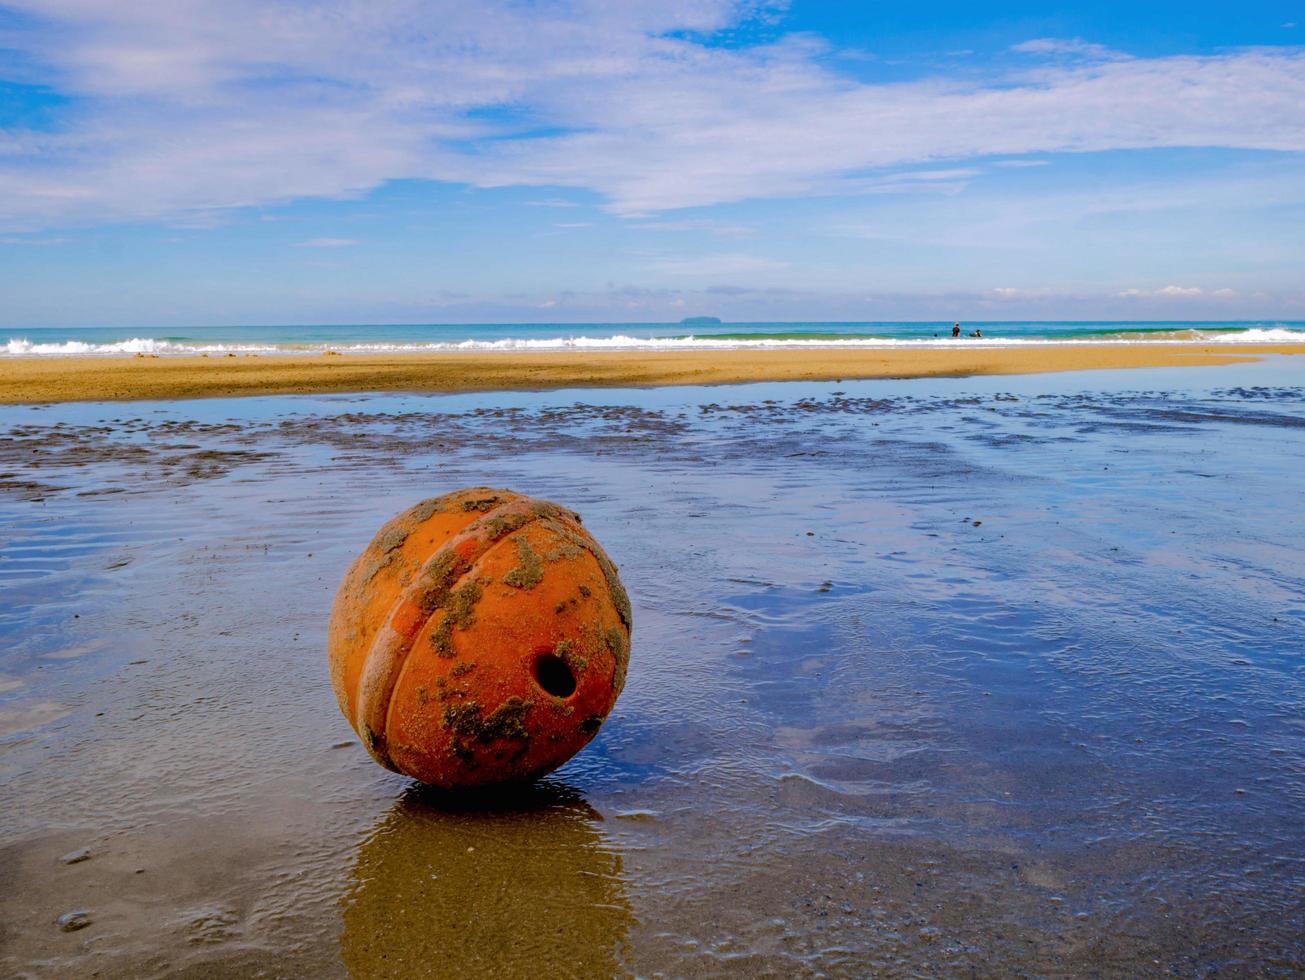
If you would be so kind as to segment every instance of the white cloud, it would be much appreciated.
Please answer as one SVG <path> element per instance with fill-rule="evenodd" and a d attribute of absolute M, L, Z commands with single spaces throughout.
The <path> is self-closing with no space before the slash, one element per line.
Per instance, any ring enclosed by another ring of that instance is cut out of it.
<path fill-rule="evenodd" d="M 554 197 L 550 198 L 526 201 L 527 206 L 557 208 L 567 208 L 580 207 L 581 205 L 577 202 L 561 198 Z"/>
<path fill-rule="evenodd" d="M 0 245 L 9 246 L 46 246 L 66 244 L 72 240 L 65 237 L 36 237 L 14 236 L 0 236 Z"/>
<path fill-rule="evenodd" d="M 48 83 L 74 99 L 55 132 L 12 130 L 0 136 L 0 225 L 19 230 L 82 222 L 157 220 L 201 224 L 228 209 L 320 197 L 357 197 L 391 179 L 432 179 L 476 185 L 575 188 L 598 194 L 613 212 L 629 216 L 746 199 L 818 193 L 958 192 L 967 180 L 955 162 L 990 156 L 1201 146 L 1305 152 L 1305 51 L 1263 48 L 1202 57 L 1119 58 L 1086 41 L 1041 39 L 1018 46 L 1039 63 L 1013 74 L 871 85 L 833 71 L 827 45 L 806 35 L 752 47 L 710 47 L 702 37 L 755 16 L 759 6 L 723 0 L 485 3 L 331 0 L 313 5 L 277 0 L 9 0 L 37 26 L 0 33 L 0 47 L 20 52 L 26 80 Z M 566 198 L 542 198 L 534 204 L 558 207 Z"/>
<path fill-rule="evenodd" d="M 1185 287 L 1171 284 L 1166 286 L 1154 289 L 1129 288 L 1118 293 L 1119 297 L 1134 298 L 1191 298 L 1205 295 L 1206 291 L 1200 287 Z M 1232 295 L 1232 290 L 1222 289 L 1213 294 L 1220 296 Z"/>
<path fill-rule="evenodd" d="M 1103 45 L 1085 41 L 1079 38 L 1066 39 L 1050 38 L 1041 38 L 1028 41 L 1012 46 L 1011 50 L 1019 53 L 1048 56 L 1066 56 L 1104 60 L 1122 60 L 1128 57 Z"/>
<path fill-rule="evenodd" d="M 1000 300 L 1025 300 L 1054 298 L 1059 295 L 1056 290 L 1046 287 L 1031 288 L 1015 287 L 996 287 L 988 291 L 988 297 Z"/>
<path fill-rule="evenodd" d="M 964 180 L 978 175 L 980 171 L 973 168 L 952 168 L 917 171 L 910 171 L 893 175 L 893 180 L 902 181 L 924 181 L 922 182 Z"/>
<path fill-rule="evenodd" d="M 352 246 L 358 244 L 357 240 L 340 238 L 321 237 L 310 239 L 296 243 L 296 247 L 323 248 L 339 248 Z"/>
<path fill-rule="evenodd" d="M 645 221 L 634 226 L 638 228 L 655 231 L 703 233 L 722 238 L 743 238 L 755 236 L 757 226 L 743 222 L 703 218 L 684 219 Z"/>

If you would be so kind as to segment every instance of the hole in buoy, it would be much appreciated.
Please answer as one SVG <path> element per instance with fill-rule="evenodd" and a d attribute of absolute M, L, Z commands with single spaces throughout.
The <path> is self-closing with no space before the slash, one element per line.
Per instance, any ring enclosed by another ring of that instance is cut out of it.
<path fill-rule="evenodd" d="M 549 652 L 537 658 L 534 667 L 535 677 L 541 688 L 550 695 L 561 698 L 569 697 L 576 691 L 576 680 L 569 666 L 560 658 Z"/>

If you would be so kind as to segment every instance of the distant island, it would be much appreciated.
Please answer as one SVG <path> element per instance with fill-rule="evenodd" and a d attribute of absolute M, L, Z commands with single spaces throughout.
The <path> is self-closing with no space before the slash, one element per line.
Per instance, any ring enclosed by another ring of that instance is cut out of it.
<path fill-rule="evenodd" d="M 694 316 L 683 318 L 680 322 L 681 325 L 701 326 L 708 325 L 720 325 L 724 322 L 720 318 L 712 316 Z"/>

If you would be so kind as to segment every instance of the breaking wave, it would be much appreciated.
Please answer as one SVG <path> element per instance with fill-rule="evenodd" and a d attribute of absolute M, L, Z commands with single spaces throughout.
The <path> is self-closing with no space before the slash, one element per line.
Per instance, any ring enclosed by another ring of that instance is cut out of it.
<path fill-rule="evenodd" d="M 868 333 L 833 333 L 813 331 L 720 333 L 716 334 L 638 337 L 620 333 L 604 336 L 515 337 L 434 341 L 398 341 L 289 343 L 272 340 L 230 342 L 134 337 L 102 343 L 71 339 L 42 342 L 10 336 L 0 355 L 16 357 L 79 356 L 285 355 L 338 353 L 346 355 L 463 352 L 634 351 L 760 349 L 940 347 L 1001 347 L 1041 345 L 1220 343 L 1305 343 L 1305 329 L 1274 327 L 1093 330 L 1073 334 L 1005 336 L 999 331 L 983 338 L 939 336 L 890 336 Z"/>

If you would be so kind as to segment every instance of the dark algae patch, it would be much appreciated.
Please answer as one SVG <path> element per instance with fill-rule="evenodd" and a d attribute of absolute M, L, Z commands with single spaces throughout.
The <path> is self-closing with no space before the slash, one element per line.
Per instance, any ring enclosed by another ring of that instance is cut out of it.
<path fill-rule="evenodd" d="M 519 511 L 515 513 L 503 514 L 493 514 L 476 522 L 472 527 L 479 527 L 483 526 L 490 540 L 497 540 L 521 528 L 535 519 L 535 515 L 527 511 Z"/>
<path fill-rule="evenodd" d="M 374 544 L 375 550 L 380 552 L 379 557 L 374 558 L 367 567 L 362 584 L 370 582 L 375 576 L 398 560 L 399 556 L 398 552 L 407 540 L 409 533 L 409 526 L 405 523 L 399 523 L 382 533 Z"/>
<path fill-rule="evenodd" d="M 602 570 L 607 583 L 612 601 L 621 619 L 627 630 L 632 629 L 632 607 L 627 593 L 618 576 L 614 565 L 602 552 L 594 555 Z"/>
<path fill-rule="evenodd" d="M 477 738 L 487 742 L 502 738 L 511 739 L 530 739 L 530 734 L 522 721 L 533 703 L 514 696 L 509 698 L 486 718 Z"/>
<path fill-rule="evenodd" d="M 615 663 L 613 683 L 618 691 L 623 689 L 628 669 L 630 646 L 625 634 L 614 626 L 606 630 L 605 639 Z"/>
<path fill-rule="evenodd" d="M 483 595 L 483 590 L 478 582 L 471 579 L 449 592 L 443 606 L 444 616 L 431 633 L 431 644 L 441 657 L 451 657 L 456 653 L 451 644 L 452 631 L 455 627 L 466 630 L 474 623 L 474 608 Z"/>
<path fill-rule="evenodd" d="M 1197 398 L 1170 392 L 1039 394 L 1016 400 L 1006 393 L 984 398 L 928 397 L 837 397 L 670 408 L 576 404 L 529 409 L 494 408 L 465 411 L 346 412 L 329 417 L 314 413 L 221 422 L 124 416 L 104 425 L 45 424 L 32 418 L 0 434 L 0 471 L 13 474 L 0 482 L 0 495 L 60 495 L 94 489 L 74 477 L 101 463 L 120 469 L 113 476 L 133 495 L 159 484 L 186 485 L 240 472 L 247 478 L 266 478 L 273 465 L 298 456 L 303 446 L 319 446 L 330 452 L 314 465 L 323 473 L 340 460 L 373 467 L 375 473 L 392 472 L 407 460 L 434 453 L 477 452 L 494 459 L 526 452 L 563 452 L 591 461 L 595 455 L 644 456 L 655 451 L 663 461 L 690 462 L 699 457 L 694 441 L 714 438 L 718 426 L 732 427 L 731 438 L 714 446 L 714 460 L 736 462 L 789 458 L 814 451 L 843 453 L 848 447 L 831 427 L 873 419 L 888 425 L 905 416 L 950 418 L 956 410 L 981 408 L 1016 424 L 1044 419 L 1050 411 L 1074 410 L 1087 424 L 1119 426 L 1127 414 L 1139 432 L 1190 429 L 1210 422 L 1291 429 L 1305 424 L 1290 408 L 1296 388 L 1222 388 Z M 458 501 L 423 500 L 407 512 L 419 524 L 446 506 L 478 510 L 501 490 L 479 486 Z M 522 525 L 510 520 L 494 534 L 500 537 Z M 807 422 L 821 424 L 822 432 L 795 431 Z"/>
<path fill-rule="evenodd" d="M 589 552 L 598 564 L 608 586 L 610 597 L 623 623 L 629 631 L 632 626 L 632 609 L 628 595 L 620 581 L 616 567 L 601 549 L 595 549 L 582 537 L 560 520 L 551 520 L 548 525 L 571 546 Z M 582 596 L 588 597 L 591 593 L 588 586 L 582 584 L 579 588 Z"/>
<path fill-rule="evenodd" d="M 412 507 L 408 512 L 408 516 L 415 526 L 428 520 L 435 514 L 443 511 L 444 505 L 442 498 L 434 497 L 422 501 Z"/>
<path fill-rule="evenodd" d="M 424 591 L 421 600 L 421 607 L 425 612 L 430 613 L 445 606 L 448 600 L 452 587 L 464 570 L 462 561 L 454 552 L 447 550 L 440 550 L 427 564 L 423 572 Z"/>
<path fill-rule="evenodd" d="M 524 534 L 514 538 L 521 564 L 507 573 L 503 581 L 512 587 L 528 590 L 537 585 L 543 579 L 543 565 L 539 556 L 533 549 Z"/>
<path fill-rule="evenodd" d="M 404 523 L 395 526 L 382 533 L 376 542 L 377 546 L 382 553 L 387 555 L 402 547 L 406 542 L 410 532 L 408 524 Z"/>
<path fill-rule="evenodd" d="M 446 705 L 444 712 L 444 726 L 460 739 L 486 744 L 502 739 L 529 741 L 531 736 L 523 721 L 533 703 L 513 695 L 486 716 L 482 717 L 482 705 L 477 701 Z"/>
<path fill-rule="evenodd" d="M 478 701 L 471 701 L 458 704 L 451 704 L 444 707 L 443 722 L 445 728 L 460 736 L 471 737 L 477 732 L 480 721 L 481 706 Z"/>
<path fill-rule="evenodd" d="M 580 674 L 588 667 L 588 659 L 574 650 L 574 643 L 570 640 L 563 640 L 557 644 L 554 650 L 554 655 L 568 665 L 574 673 Z"/>

